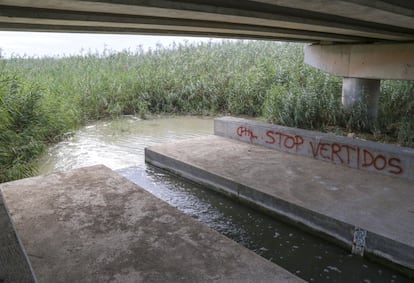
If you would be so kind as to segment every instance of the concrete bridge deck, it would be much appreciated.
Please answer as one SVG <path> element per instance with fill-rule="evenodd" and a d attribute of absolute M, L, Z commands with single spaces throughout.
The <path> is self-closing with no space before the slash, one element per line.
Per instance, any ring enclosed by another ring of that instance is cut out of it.
<path fill-rule="evenodd" d="M 414 8 L 412 2 L 406 0 L 382 1 L 316 0 L 311 1 L 297 0 L 247 0 L 205 1 L 196 0 L 177 1 L 134 1 L 82 0 L 78 1 L 64 0 L 0 0 L 0 30 L 51 31 L 99 33 L 159 34 L 178 35 L 192 35 L 298 41 L 332 43 L 410 42 L 414 41 Z"/>
<path fill-rule="evenodd" d="M 95 166 L 62 173 L 58 173 L 1 184 L 0 190 L 3 194 L 5 202 L 39 282 L 45 283 L 50 282 L 197 282 L 304 282 L 290 273 L 177 210 L 106 167 L 102 166 Z M 0 249 L 0 265 L 12 259 L 3 257 Z M 5 277 L 2 283 L 31 282 L 11 280 Z M 0 220 L 5 220 L 0 211 Z"/>
<path fill-rule="evenodd" d="M 201 138 L 146 148 L 146 161 L 154 165 L 171 171 L 184 177 L 213 188 L 267 210 L 291 222 L 308 228 L 348 246 L 351 252 L 355 228 L 359 228 L 367 232 L 365 247 L 365 253 L 403 266 L 414 271 L 414 181 L 367 172 L 328 163 L 306 157 L 278 151 L 260 146 L 216 136 L 205 138 Z"/>

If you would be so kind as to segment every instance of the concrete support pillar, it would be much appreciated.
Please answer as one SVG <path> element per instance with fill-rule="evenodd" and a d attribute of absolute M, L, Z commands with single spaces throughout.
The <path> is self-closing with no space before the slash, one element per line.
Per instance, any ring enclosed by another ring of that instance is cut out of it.
<path fill-rule="evenodd" d="M 414 80 L 414 42 L 409 43 L 355 44 L 309 45 L 305 46 L 305 62 L 310 65 L 321 70 L 337 76 L 343 77 L 342 100 L 345 109 L 349 109 L 361 100 L 367 104 L 368 115 L 371 122 L 375 122 L 378 114 L 378 105 L 380 90 L 380 79 Z"/>
<path fill-rule="evenodd" d="M 377 119 L 378 111 L 378 107 L 380 91 L 380 79 L 351 78 L 343 78 L 342 95 L 342 103 L 345 109 L 350 109 L 357 103 L 363 100 L 367 105 L 368 115 L 371 121 L 375 121 Z"/>

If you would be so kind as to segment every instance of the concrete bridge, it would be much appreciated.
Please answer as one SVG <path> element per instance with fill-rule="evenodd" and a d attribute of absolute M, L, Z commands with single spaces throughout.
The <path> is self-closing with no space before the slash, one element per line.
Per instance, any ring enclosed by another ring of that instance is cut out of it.
<path fill-rule="evenodd" d="M 0 30 L 100 33 L 153 34 L 183 35 L 292 41 L 310 43 L 305 49 L 305 62 L 317 68 L 343 78 L 343 106 L 350 108 L 365 95 L 370 116 L 376 118 L 381 79 L 393 79 L 414 80 L 414 2 L 407 0 L 358 1 L 354 0 L 252 0 L 230 0 L 226 1 L 188 0 L 173 1 L 165 0 L 136 1 L 126 0 L 37 0 L 0 0 Z"/>
<path fill-rule="evenodd" d="M 114 277 L 121 282 L 137 282 L 142 274 L 171 281 L 185 275 L 189 281 L 215 281 L 220 283 L 220 278 L 232 278 L 235 282 L 246 281 L 262 278 L 264 282 L 302 282 L 297 277 L 247 251 L 156 200 L 151 196 L 116 174 L 100 166 L 62 174 L 57 174 L 0 185 L 0 241 L 11 243 L 0 247 L 0 282 L 36 282 L 32 268 L 23 250 L 9 218 L 14 216 L 21 237 L 31 250 L 32 263 L 38 268 L 42 282 L 77 282 L 80 277 L 86 282 L 98 275 L 102 282 Z M 0 0 L 0 30 L 23 31 L 186 35 L 292 41 L 309 43 L 305 48 L 305 62 L 317 68 L 343 78 L 343 105 L 350 108 L 365 95 L 371 119 L 376 119 L 381 79 L 414 80 L 414 2 L 410 0 L 251 0 L 180 0 L 176 1 L 160 0 Z M 339 181 L 321 178 L 328 169 L 325 163 L 314 165 L 314 161 L 299 160 L 257 147 L 253 150 L 262 154 L 263 158 L 250 158 L 266 164 L 275 160 L 291 160 L 292 167 L 272 164 L 261 184 L 274 184 L 274 168 L 281 168 L 283 177 L 291 174 L 299 184 L 307 176 L 297 170 L 305 163 L 321 174 L 306 179 L 305 186 L 298 186 L 281 201 L 276 193 L 252 184 L 256 191 L 249 191 L 247 186 L 229 184 L 244 190 L 246 201 L 257 201 L 250 196 L 265 196 L 263 203 L 269 208 L 270 199 L 280 204 L 280 215 L 293 215 L 298 223 L 311 221 L 328 235 L 349 245 L 354 244 L 349 236 L 352 229 L 363 226 L 368 232 L 367 251 L 404 267 L 413 268 L 412 208 L 412 160 L 405 162 L 402 157 L 383 154 L 375 147 L 375 159 L 372 151 L 361 149 L 371 157 L 367 171 L 380 171 L 388 176 L 367 176 L 349 169 L 337 168 Z M 347 146 L 334 141 L 319 143 L 316 149 L 310 139 L 311 155 L 353 167 Z M 154 231 L 158 231 L 157 223 L 163 223 L 169 230 L 161 232 L 165 246 L 142 246 L 154 238 Z M 225 164 L 221 159 L 225 154 L 218 152 L 205 154 L 208 158 L 190 162 L 210 161 L 205 168 L 214 173 L 208 166 L 217 166 L 214 162 Z M 251 145 L 237 144 L 238 152 L 233 144 L 226 154 L 253 155 Z M 191 152 L 210 149 L 212 142 L 208 139 L 206 147 L 192 142 L 196 149 L 183 146 Z M 273 144 L 278 133 L 267 130 L 264 143 Z M 131 210 L 135 206 L 155 214 L 149 224 L 147 215 Z M 159 266 L 146 266 L 135 260 L 144 256 L 142 262 L 160 262 Z M 97 254 L 102 256 L 104 265 L 87 265 L 96 263 Z M 128 232 L 142 235 L 131 243 Z M 181 254 L 198 255 L 195 260 L 191 257 L 183 261 Z M 9 216 L 3 201 L 2 190 L 11 212 Z M 238 175 L 245 168 L 254 168 L 244 166 L 231 173 Z M 166 147 L 150 150 L 154 152 L 167 151 Z M 355 163 L 359 168 L 359 144 Z M 255 180 L 246 174 L 245 184 Z M 186 229 L 184 233 L 175 231 L 180 225 Z M 191 272 L 182 270 L 182 266 L 192 266 Z M 289 149 L 296 144 L 287 142 L 284 146 Z M 224 175 L 212 180 L 223 180 L 228 185 Z M 103 231 L 88 230 L 89 225 Z M 126 195 L 134 204 L 123 201 Z M 384 199 L 387 199 L 387 210 L 383 209 Z M 295 194 L 308 198 L 303 202 Z M 408 180 L 397 179 L 394 175 L 400 175 Z M 245 138 L 247 129 L 238 136 Z M 331 205 L 330 199 L 337 201 L 337 205 Z M 202 253 L 194 248 L 205 247 Z M 165 264 L 164 259 L 177 266 Z M 168 157 L 177 151 L 173 148 Z M 82 239 L 94 239 L 87 243 Z M 48 258 L 41 253 L 49 252 Z M 310 183 L 314 190 L 307 189 Z"/>

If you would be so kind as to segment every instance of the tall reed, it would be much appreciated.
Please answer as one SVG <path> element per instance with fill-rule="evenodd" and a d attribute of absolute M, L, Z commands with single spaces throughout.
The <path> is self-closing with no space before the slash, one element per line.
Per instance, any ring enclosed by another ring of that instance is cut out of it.
<path fill-rule="evenodd" d="M 325 131 L 339 129 L 350 131 L 368 131 L 387 140 L 414 147 L 414 83 L 410 81 L 383 81 L 378 124 L 369 125 L 363 104 L 349 113 L 341 109 L 341 80 L 303 64 L 303 44 L 256 41 L 224 41 L 219 43 L 175 44 L 167 48 L 160 46 L 147 52 L 140 49 L 118 53 L 107 50 L 102 53 L 91 53 L 64 58 L 13 58 L 0 60 L 0 183 L 34 174 L 33 162 L 49 143 L 59 141 L 69 131 L 89 121 L 129 114 L 143 116 L 154 113 L 199 114 L 223 114 L 261 116 L 267 120 L 284 125 Z"/>

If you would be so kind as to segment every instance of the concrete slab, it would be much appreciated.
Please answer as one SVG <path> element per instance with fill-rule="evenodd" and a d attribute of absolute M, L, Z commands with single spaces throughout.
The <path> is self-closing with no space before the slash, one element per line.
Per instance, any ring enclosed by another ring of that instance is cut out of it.
<path fill-rule="evenodd" d="M 353 241 L 354 231 L 360 228 L 367 231 L 365 252 L 414 270 L 414 181 L 362 171 L 270 149 L 255 145 L 216 136 L 212 136 L 146 148 L 146 161 L 159 167 L 167 169 L 185 177 L 216 189 L 273 212 L 300 225 L 308 227 L 351 247 Z"/>
<path fill-rule="evenodd" d="M 103 166 L 95 166 L 71 171 L 66 173 L 57 173 L 13 182 L 0 185 L 1 190 L 19 235 L 27 252 L 39 282 L 212 282 L 304 282 L 295 276 L 182 213 L 111 170 Z"/>

